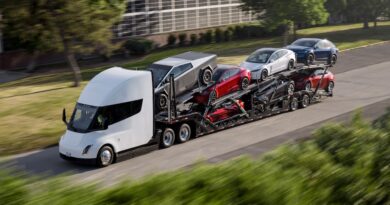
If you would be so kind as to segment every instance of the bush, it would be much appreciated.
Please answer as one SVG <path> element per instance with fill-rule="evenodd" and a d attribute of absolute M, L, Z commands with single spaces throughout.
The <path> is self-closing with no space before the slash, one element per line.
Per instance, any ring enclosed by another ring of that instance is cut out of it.
<path fill-rule="evenodd" d="M 223 36 L 223 40 L 227 42 L 232 40 L 232 31 L 228 29 L 224 31 Z"/>
<path fill-rule="evenodd" d="M 204 33 L 199 33 L 199 43 L 201 44 L 206 43 L 206 34 Z"/>
<path fill-rule="evenodd" d="M 150 52 L 154 49 L 154 42 L 150 40 L 142 38 L 130 38 L 125 42 L 124 47 L 130 54 L 137 55 L 142 55 L 146 54 Z"/>
<path fill-rule="evenodd" d="M 179 45 L 182 46 L 186 45 L 187 41 L 187 34 L 185 33 L 181 33 L 181 35 L 180 33 L 178 37 L 179 39 Z"/>
<path fill-rule="evenodd" d="M 176 37 L 174 34 L 170 34 L 167 39 L 167 45 L 172 46 L 176 45 L 177 38 Z"/>
<path fill-rule="evenodd" d="M 190 37 L 190 45 L 195 45 L 197 43 L 198 39 L 198 38 L 197 34 L 191 34 Z"/>
<path fill-rule="evenodd" d="M 220 43 L 218 42 L 222 42 L 224 38 L 223 39 L 224 35 L 223 37 L 223 31 L 219 28 L 217 28 L 214 32 L 215 42 Z"/>
<path fill-rule="evenodd" d="M 204 38 L 205 43 L 212 43 L 213 41 L 213 31 L 211 30 L 209 30 L 205 33 Z"/>

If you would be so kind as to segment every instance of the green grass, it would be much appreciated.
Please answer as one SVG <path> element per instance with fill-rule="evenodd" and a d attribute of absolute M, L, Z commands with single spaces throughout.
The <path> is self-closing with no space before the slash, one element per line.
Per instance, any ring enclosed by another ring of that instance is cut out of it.
<path fill-rule="evenodd" d="M 81 86 L 77 88 L 71 87 L 72 81 L 72 76 L 70 72 L 66 72 L 53 74 L 46 74 L 33 76 L 0 85 L 0 155 L 7 155 L 45 147 L 56 143 L 63 132 L 65 128 L 61 120 L 62 107 L 67 108 L 69 115 L 82 89 L 94 75 L 108 67 L 100 67 L 92 69 L 83 69 L 82 72 L 84 80 Z M 155 52 L 142 58 L 120 65 L 127 68 L 142 68 L 151 63 L 166 57 L 190 50 L 214 53 L 219 54 L 219 63 L 232 64 L 238 64 L 250 53 L 258 48 L 265 47 L 273 47 L 282 46 L 282 37 L 274 37 L 263 39 L 252 39 L 230 42 L 215 44 L 200 45 L 191 47 L 177 48 Z M 306 29 L 298 31 L 299 37 L 317 37 L 330 39 L 342 50 L 384 41 L 390 40 L 390 22 L 381 22 L 377 29 L 365 30 L 361 29 L 362 24 L 356 24 L 336 26 L 326 26 Z"/>

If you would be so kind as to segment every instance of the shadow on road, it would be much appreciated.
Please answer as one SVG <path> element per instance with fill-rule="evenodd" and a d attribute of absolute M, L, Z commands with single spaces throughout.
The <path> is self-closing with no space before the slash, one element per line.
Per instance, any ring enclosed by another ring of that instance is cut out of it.
<path fill-rule="evenodd" d="M 53 147 L 39 151 L 21 155 L 12 158 L 0 163 L 0 169 L 8 169 L 20 171 L 25 172 L 29 175 L 50 177 L 67 174 L 75 174 L 95 170 L 95 167 L 71 163 L 63 160 L 59 157 L 58 150 L 58 146 Z"/>

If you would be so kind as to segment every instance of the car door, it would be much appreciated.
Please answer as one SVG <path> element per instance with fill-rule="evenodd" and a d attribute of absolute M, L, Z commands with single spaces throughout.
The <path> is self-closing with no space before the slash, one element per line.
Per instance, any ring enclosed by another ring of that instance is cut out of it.
<path fill-rule="evenodd" d="M 237 74 L 241 71 L 238 69 L 233 69 L 231 70 L 230 70 L 229 74 L 229 78 L 226 80 L 229 81 L 229 85 L 230 89 L 229 91 L 230 93 L 236 91 L 240 89 L 241 77 L 241 76 Z"/>
<path fill-rule="evenodd" d="M 282 71 L 287 64 L 285 62 L 285 58 L 283 58 L 283 50 L 281 50 L 276 52 L 276 59 L 274 63 L 274 68 L 273 73 L 276 73 Z"/>
<path fill-rule="evenodd" d="M 230 75 L 230 70 L 226 70 L 222 75 L 216 87 L 218 96 L 219 97 L 223 96 L 229 93 L 230 91 L 230 83 L 232 83 L 228 80 Z"/>
<path fill-rule="evenodd" d="M 323 61 L 328 59 L 329 53 L 329 48 L 327 48 L 327 45 L 325 41 L 322 40 L 320 41 L 316 44 L 314 48 L 315 58 L 316 58 L 315 60 L 319 61 Z"/>
<path fill-rule="evenodd" d="M 277 72 L 278 66 L 277 68 L 278 64 L 277 62 L 278 58 L 278 52 L 274 52 L 270 57 L 267 64 L 268 64 L 269 72 L 270 70 L 269 75 L 271 75 Z"/>
<path fill-rule="evenodd" d="M 179 73 L 178 79 L 180 79 L 181 84 L 182 88 L 182 92 L 187 91 L 194 89 L 197 84 L 198 80 L 197 81 L 197 76 L 194 71 L 193 66 L 191 63 L 187 63 L 176 67 L 180 70 Z"/>
<path fill-rule="evenodd" d="M 280 67 L 278 71 L 279 72 L 286 70 L 288 67 L 288 66 L 290 60 L 287 54 L 288 54 L 288 51 L 286 50 L 282 50 L 278 52 L 280 52 L 280 57 L 278 61 L 280 61 Z"/>

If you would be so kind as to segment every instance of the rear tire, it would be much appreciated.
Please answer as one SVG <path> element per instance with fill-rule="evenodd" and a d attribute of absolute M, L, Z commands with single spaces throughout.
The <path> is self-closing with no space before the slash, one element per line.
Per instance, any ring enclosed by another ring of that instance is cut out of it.
<path fill-rule="evenodd" d="M 207 68 L 205 69 L 201 72 L 200 79 L 202 84 L 205 85 L 206 85 L 210 83 L 212 79 L 212 75 L 213 73 L 211 69 Z"/>
<path fill-rule="evenodd" d="M 113 149 L 109 146 L 103 146 L 99 151 L 97 157 L 97 165 L 100 167 L 106 167 L 112 164 L 114 160 L 114 156 L 115 157 Z"/>
<path fill-rule="evenodd" d="M 246 90 L 249 86 L 250 82 L 248 78 L 246 77 L 244 77 L 241 81 L 241 85 L 240 86 L 241 90 Z"/>
<path fill-rule="evenodd" d="M 330 96 L 333 96 L 334 84 L 333 80 L 332 82 L 331 80 L 328 84 L 328 85 L 325 90 L 325 91 L 329 93 Z"/>
<path fill-rule="evenodd" d="M 308 94 L 304 94 L 301 99 L 300 106 L 300 108 L 307 108 L 305 107 L 309 106 L 310 102 L 310 98 Z"/>
<path fill-rule="evenodd" d="M 179 128 L 177 131 L 177 136 L 176 141 L 179 143 L 183 143 L 187 142 L 190 138 L 192 133 L 191 132 L 191 128 L 187 123 L 183 123 Z"/>
<path fill-rule="evenodd" d="M 168 98 L 168 96 L 164 93 L 160 93 L 158 96 L 158 100 L 157 98 L 158 103 L 157 103 L 159 110 L 163 110 L 167 108 Z"/>
<path fill-rule="evenodd" d="M 162 148 L 166 148 L 170 147 L 174 144 L 175 140 L 175 134 L 174 130 L 170 128 L 166 128 L 163 133 L 161 137 L 160 143 L 160 147 Z"/>

